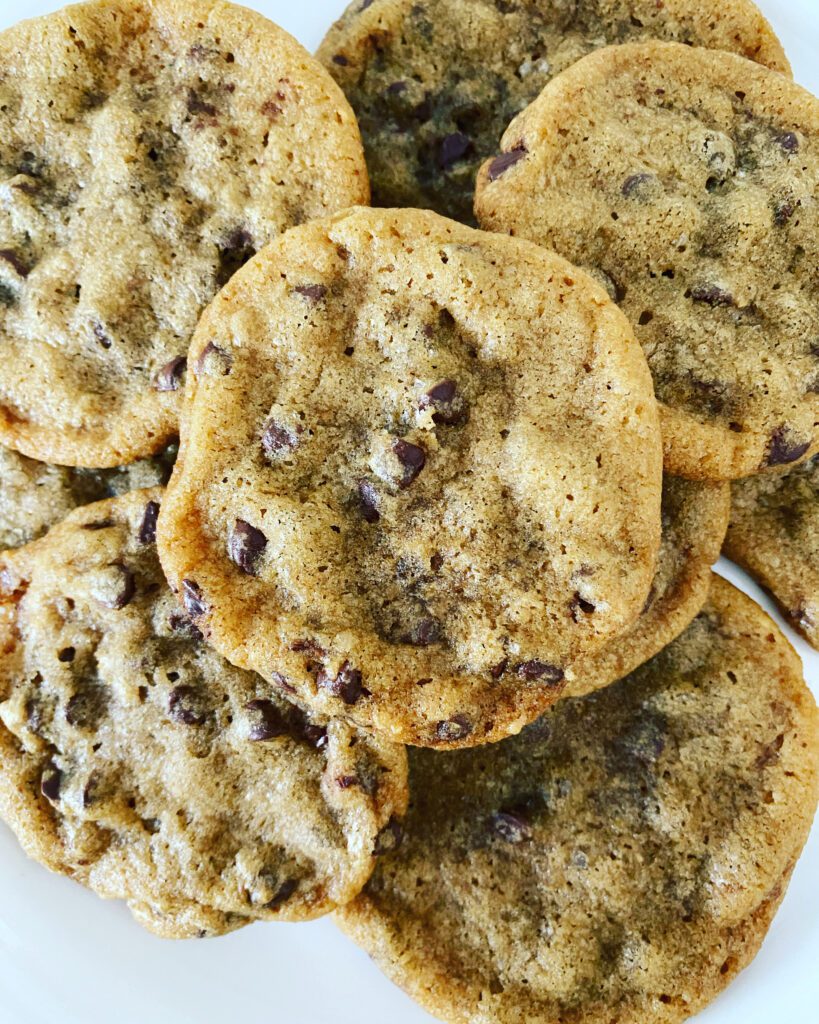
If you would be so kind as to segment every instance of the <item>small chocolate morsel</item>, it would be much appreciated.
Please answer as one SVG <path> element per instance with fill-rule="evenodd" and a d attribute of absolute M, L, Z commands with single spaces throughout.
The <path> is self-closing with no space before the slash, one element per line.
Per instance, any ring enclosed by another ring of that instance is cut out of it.
<path fill-rule="evenodd" d="M 722 307 L 735 305 L 735 301 L 731 293 L 725 289 L 713 284 L 706 284 L 693 287 L 690 292 L 690 296 L 694 302 L 704 303 L 712 307 Z"/>
<path fill-rule="evenodd" d="M 528 151 L 524 143 L 520 143 L 510 151 L 500 154 L 493 159 L 489 165 L 488 170 L 488 177 L 490 182 L 493 182 L 499 178 L 508 170 L 515 165 L 527 155 Z"/>
<path fill-rule="evenodd" d="M 295 288 L 295 292 L 312 302 L 317 303 L 323 299 L 327 293 L 327 287 L 321 284 L 301 285 Z"/>
<path fill-rule="evenodd" d="M 25 279 L 30 272 L 30 269 L 20 256 L 12 249 L 0 249 L 0 260 L 4 261 L 10 265 L 18 276 Z"/>
<path fill-rule="evenodd" d="M 641 172 L 632 175 L 625 179 L 621 188 L 622 195 L 626 197 L 630 197 L 636 193 L 644 186 L 656 181 L 655 176 L 649 173 Z"/>
<path fill-rule="evenodd" d="M 226 376 L 230 374 L 233 362 L 232 355 L 210 340 L 196 359 L 195 370 L 197 376 L 204 374 L 212 376 Z"/>
<path fill-rule="evenodd" d="M 265 425 L 261 440 L 262 447 L 268 458 L 275 459 L 296 449 L 299 443 L 298 431 L 283 425 L 270 418 Z"/>
<path fill-rule="evenodd" d="M 195 619 L 205 615 L 208 610 L 208 606 L 203 597 L 201 587 L 195 581 L 188 579 L 182 579 L 182 597 L 185 608 L 190 616 Z"/>
<path fill-rule="evenodd" d="M 790 153 L 794 153 L 798 151 L 800 147 L 798 136 L 793 131 L 786 131 L 777 135 L 775 140 L 780 147 L 786 152 Z"/>
<path fill-rule="evenodd" d="M 146 505 L 142 521 L 139 528 L 138 539 L 141 544 L 153 544 L 156 539 L 156 532 L 157 522 L 160 506 L 158 502 L 154 501 L 149 501 Z"/>
<path fill-rule="evenodd" d="M 171 718 L 177 723 L 192 726 L 203 725 L 208 715 L 202 707 L 197 691 L 191 686 L 182 685 L 174 688 L 170 693 L 168 707 Z"/>
<path fill-rule="evenodd" d="M 474 148 L 472 140 L 465 134 L 461 132 L 455 132 L 444 137 L 440 143 L 438 153 L 438 164 L 442 170 L 449 170 L 457 163 L 462 160 L 472 152 Z"/>
<path fill-rule="evenodd" d="M 555 686 L 564 680 L 564 671 L 559 667 L 539 660 L 533 659 L 517 665 L 515 671 L 520 678 L 529 681 L 537 681 L 549 686 Z"/>
<path fill-rule="evenodd" d="M 362 673 L 345 661 L 336 676 L 332 677 L 324 670 L 320 671 L 317 678 L 317 685 L 339 699 L 349 706 L 356 704 L 362 696 L 369 696 L 369 692 L 362 686 Z"/>
<path fill-rule="evenodd" d="M 463 715 L 455 715 L 451 719 L 439 721 L 436 726 L 435 736 L 437 740 L 447 742 L 457 741 L 466 738 L 472 731 L 472 726 L 468 719 Z"/>
<path fill-rule="evenodd" d="M 289 724 L 279 708 L 271 701 L 264 699 L 254 699 L 245 704 L 245 709 L 253 714 L 253 720 L 248 733 L 248 739 L 255 742 L 269 740 L 283 735 L 287 735 L 290 731 Z"/>
<path fill-rule="evenodd" d="M 228 540 L 228 550 L 231 560 L 245 573 L 249 575 L 256 575 L 258 571 L 258 563 L 267 546 L 267 538 L 263 532 L 244 520 L 236 519 Z"/>
<path fill-rule="evenodd" d="M 772 432 L 765 458 L 762 465 L 766 467 L 789 464 L 798 460 L 807 452 L 811 445 L 811 440 L 803 440 L 794 434 L 787 426 L 783 425 Z"/>
<path fill-rule="evenodd" d="M 179 390 L 181 383 L 182 376 L 186 368 L 187 362 L 186 358 L 182 356 L 177 356 L 172 359 L 161 368 L 154 377 L 153 386 L 156 391 L 163 392 L 171 392 Z"/>
<path fill-rule="evenodd" d="M 377 507 L 377 495 L 375 489 L 371 483 L 366 480 L 361 480 L 358 485 L 359 507 L 363 518 L 369 523 L 374 523 L 380 521 L 380 514 Z"/>
<path fill-rule="evenodd" d="M 292 879 L 288 879 L 283 882 L 274 896 L 266 905 L 266 909 L 275 909 L 287 901 L 290 897 L 298 889 L 298 882 Z"/>
<path fill-rule="evenodd" d="M 494 814 L 490 820 L 490 826 L 495 835 L 510 844 L 518 844 L 531 839 L 532 835 L 531 823 L 523 812 L 516 810 L 503 810 Z"/>
<path fill-rule="evenodd" d="M 403 474 L 398 483 L 402 489 L 410 486 L 415 480 L 423 469 L 426 463 L 426 455 L 424 449 L 403 439 L 397 439 L 393 445 L 393 450 L 403 468 Z"/>
<path fill-rule="evenodd" d="M 216 116 L 217 110 L 215 106 L 205 101 L 195 89 L 191 88 L 188 91 L 186 103 L 187 109 L 190 114 L 201 114 L 210 117 Z"/>
<path fill-rule="evenodd" d="M 59 801 L 62 778 L 62 772 L 55 766 L 51 763 L 43 772 L 41 779 L 41 793 L 48 799 L 53 802 Z"/>

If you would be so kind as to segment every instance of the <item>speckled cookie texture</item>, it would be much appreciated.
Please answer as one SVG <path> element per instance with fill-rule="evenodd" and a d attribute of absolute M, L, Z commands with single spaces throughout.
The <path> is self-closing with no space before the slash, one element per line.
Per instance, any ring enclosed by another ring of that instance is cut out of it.
<path fill-rule="evenodd" d="M 94 0 L 11 28 L 0 35 L 0 322 L 4 356 L 0 370 L 0 442 L 42 461 L 95 467 L 120 465 L 159 451 L 176 431 L 187 349 L 201 310 L 241 263 L 284 228 L 367 199 L 368 185 L 359 132 L 348 103 L 324 69 L 285 33 L 255 12 L 218 0 Z"/>
<path fill-rule="evenodd" d="M 381 968 L 432 1013 L 453 1024 L 654 1024 L 679 1022 L 701 1009 L 748 963 L 759 947 L 808 833 L 817 798 L 817 712 L 796 655 L 770 619 L 750 600 L 721 580 L 714 584 L 709 602 L 683 635 L 652 661 L 621 682 L 588 697 L 563 701 L 518 737 L 476 750 L 448 752 L 410 751 L 411 802 L 403 847 L 380 865 L 360 898 L 336 916 L 342 927 L 373 956 Z"/>
<path fill-rule="evenodd" d="M 606 48 L 581 60 L 552 82 L 503 135 L 501 155 L 486 162 L 479 176 L 475 207 L 483 226 L 537 240 L 596 272 L 632 322 L 651 366 L 661 410 L 668 471 L 694 478 L 732 479 L 799 461 L 816 444 L 819 395 L 819 101 L 787 78 L 740 57 L 669 43 L 654 42 Z"/>
<path fill-rule="evenodd" d="M 718 560 L 728 524 L 730 508 L 730 485 L 723 482 L 691 481 L 666 475 L 663 484 L 661 545 L 654 579 L 648 598 L 639 618 L 628 631 L 600 651 L 574 664 L 574 679 L 565 689 L 564 696 L 584 695 L 620 679 L 658 653 L 681 633 L 699 612 L 707 599 L 711 581 L 711 567 Z"/>
<path fill-rule="evenodd" d="M 648 368 L 623 316 L 598 285 L 557 256 L 527 242 L 481 233 L 428 212 L 358 210 L 288 231 L 243 269 L 206 312 L 192 343 L 181 449 L 159 530 L 160 556 L 169 578 L 206 635 L 228 659 L 278 682 L 305 705 L 413 743 L 453 745 L 485 742 L 518 730 L 558 697 L 569 677 L 568 662 L 626 631 L 643 608 L 651 584 L 660 535 L 661 445 Z"/>
<path fill-rule="evenodd" d="M 119 495 L 132 490 L 167 484 L 178 448 L 174 444 L 160 454 L 129 465 L 106 470 L 82 469 L 52 465 L 35 461 L 12 450 L 0 447 L 0 549 L 15 548 L 39 537 L 76 507 Z"/>
<path fill-rule="evenodd" d="M 813 646 L 819 648 L 819 455 L 784 474 L 759 476 L 736 482 L 732 487 L 732 511 L 724 552 L 744 568 L 774 596 L 788 620 Z"/>
<path fill-rule="evenodd" d="M 429 207 L 461 221 L 471 222 L 475 176 L 482 161 L 493 154 L 509 121 L 534 99 L 552 78 L 590 51 L 605 45 L 652 37 L 735 52 L 789 74 L 789 66 L 781 46 L 759 10 L 748 0 L 723 0 L 718 4 L 679 0 L 476 0 L 354 0 L 323 42 L 317 54 L 347 94 L 361 125 L 376 205 Z"/>
<path fill-rule="evenodd" d="M 229 665 L 209 647 L 164 582 L 153 539 L 163 494 L 158 487 L 78 509 L 40 540 L 3 556 L 0 568 L 0 811 L 31 856 L 107 897 L 126 900 L 139 921 L 165 936 L 182 937 L 223 932 L 255 919 L 297 920 L 319 916 L 356 895 L 370 875 L 378 855 L 394 846 L 406 800 L 406 757 L 402 747 L 360 733 L 343 721 L 311 718 L 289 703 L 259 677 Z"/>

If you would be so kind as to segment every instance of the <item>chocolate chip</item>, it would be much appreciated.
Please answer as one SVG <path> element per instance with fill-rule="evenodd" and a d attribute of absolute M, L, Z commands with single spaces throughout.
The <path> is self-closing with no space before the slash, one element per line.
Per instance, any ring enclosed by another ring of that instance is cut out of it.
<path fill-rule="evenodd" d="M 168 705 L 170 716 L 175 722 L 189 726 L 197 726 L 203 724 L 208 716 L 202 706 L 200 696 L 194 688 L 184 685 L 176 687 L 170 692 Z"/>
<path fill-rule="evenodd" d="M 430 557 L 430 566 L 433 572 L 439 573 L 444 563 L 444 556 L 437 552 Z"/>
<path fill-rule="evenodd" d="M 621 192 L 623 196 L 630 197 L 639 191 L 644 186 L 656 181 L 655 176 L 649 173 L 641 172 L 632 175 L 626 178 L 621 187 Z"/>
<path fill-rule="evenodd" d="M 383 829 L 377 835 L 373 849 L 373 856 L 381 856 L 393 852 L 399 848 L 403 842 L 404 834 L 403 828 L 401 824 L 394 816 Z"/>
<path fill-rule="evenodd" d="M 62 778 L 62 772 L 53 764 L 46 767 L 41 777 L 41 793 L 48 799 L 53 802 L 59 801 Z"/>
<path fill-rule="evenodd" d="M 415 624 L 405 633 L 400 636 L 398 642 L 417 647 L 426 647 L 438 642 L 441 637 L 441 628 L 439 623 L 431 617 L 425 617 Z"/>
<path fill-rule="evenodd" d="M 160 506 L 158 502 L 154 501 L 149 501 L 145 507 L 143 518 L 138 533 L 138 539 L 141 544 L 151 544 L 155 543 L 157 522 Z"/>
<path fill-rule="evenodd" d="M 369 692 L 362 686 L 362 673 L 357 669 L 352 667 L 349 662 L 345 661 L 336 676 L 332 677 L 324 670 L 320 671 L 317 678 L 317 685 L 323 689 L 327 690 L 332 696 L 340 698 L 348 706 L 355 705 L 362 696 L 369 696 Z"/>
<path fill-rule="evenodd" d="M 372 484 L 366 480 L 360 480 L 358 485 L 359 507 L 362 516 L 366 522 L 373 523 L 380 521 L 380 514 L 377 507 L 377 494 Z"/>
<path fill-rule="evenodd" d="M 797 205 L 793 200 L 788 199 L 777 202 L 774 206 L 773 217 L 775 225 L 782 228 L 791 218 L 796 210 Z"/>
<path fill-rule="evenodd" d="M 405 92 L 407 87 L 407 82 L 399 80 L 391 83 L 385 90 L 386 94 L 394 96 Z"/>
<path fill-rule="evenodd" d="M 298 881 L 289 879 L 282 883 L 273 898 L 265 905 L 267 909 L 276 909 L 288 900 L 298 888 Z"/>
<path fill-rule="evenodd" d="M 490 669 L 490 674 L 493 679 L 500 679 L 505 673 L 508 667 L 509 662 L 507 658 L 505 658 Z"/>
<path fill-rule="evenodd" d="M 592 614 L 596 609 L 595 605 L 582 597 L 579 592 L 575 592 L 570 602 L 569 606 L 572 617 L 576 623 L 581 621 L 583 614 Z"/>
<path fill-rule="evenodd" d="M 488 170 L 488 178 L 491 183 L 499 178 L 509 169 L 515 165 L 527 155 L 528 151 L 525 145 L 521 143 L 510 151 L 499 155 L 494 158 L 489 165 Z"/>
<path fill-rule="evenodd" d="M 361 781 L 357 775 L 344 775 L 336 778 L 335 781 L 337 786 L 343 790 L 359 786 Z"/>
<path fill-rule="evenodd" d="M 788 427 L 783 425 L 775 430 L 771 436 L 767 452 L 762 464 L 762 468 L 779 465 L 784 465 L 795 462 L 807 452 L 811 445 L 811 440 L 802 441 Z"/>
<path fill-rule="evenodd" d="M 777 143 L 785 152 L 794 153 L 798 151 L 800 147 L 799 140 L 796 134 L 790 131 L 786 131 L 777 135 L 774 139 Z"/>
<path fill-rule="evenodd" d="M 182 598 L 185 608 L 190 616 L 195 619 L 204 616 L 208 610 L 208 606 L 203 597 L 201 588 L 195 581 L 188 579 L 182 579 Z"/>
<path fill-rule="evenodd" d="M 518 810 L 510 810 L 508 811 L 500 811 L 491 816 L 490 823 L 491 829 L 498 837 L 510 844 L 518 844 L 530 840 L 532 836 L 531 824 L 525 814 Z"/>
<path fill-rule="evenodd" d="M 444 380 L 432 388 L 422 397 L 420 405 L 422 409 L 433 407 L 435 410 L 432 417 L 434 422 L 439 425 L 460 425 L 466 420 L 466 412 L 463 400 L 458 394 L 456 381 L 450 380 Z"/>
<path fill-rule="evenodd" d="M 337 54 L 332 57 L 332 62 L 340 66 L 349 66 L 349 61 L 347 57 L 341 54 Z"/>
<path fill-rule="evenodd" d="M 520 678 L 527 681 L 539 681 L 548 686 L 556 686 L 564 680 L 564 671 L 557 666 L 538 660 L 530 660 L 517 664 L 515 671 Z"/>
<path fill-rule="evenodd" d="M 161 368 L 155 376 L 153 382 L 154 389 L 160 392 L 171 392 L 179 390 L 182 376 L 186 368 L 187 362 L 186 358 L 182 356 L 177 356 L 172 359 Z"/>
<path fill-rule="evenodd" d="M 464 739 L 471 733 L 473 728 L 466 716 L 462 715 L 456 715 L 449 719 L 440 721 L 436 725 L 436 729 L 435 733 L 436 737 L 439 741 L 452 742 Z"/>
<path fill-rule="evenodd" d="M 96 772 L 92 772 L 83 788 L 82 797 L 83 808 L 88 808 L 98 798 L 101 781 L 99 774 Z"/>
<path fill-rule="evenodd" d="M 780 756 L 780 752 L 784 744 L 784 734 L 779 734 L 772 742 L 761 746 L 761 751 L 755 762 L 755 768 L 758 772 L 778 762 Z"/>
<path fill-rule="evenodd" d="M 0 249 L 0 258 L 10 265 L 19 277 L 26 278 L 30 272 L 30 269 L 20 256 L 13 249 Z"/>
<path fill-rule="evenodd" d="M 462 160 L 473 151 L 474 147 L 472 140 L 465 134 L 461 132 L 456 132 L 446 136 L 441 140 L 438 152 L 438 164 L 442 170 L 449 170 L 457 163 Z"/>
<path fill-rule="evenodd" d="M 327 295 L 327 287 L 321 284 L 306 285 L 298 286 L 293 290 L 297 293 L 315 304 L 319 302 Z"/>
<path fill-rule="evenodd" d="M 136 590 L 135 578 L 133 572 L 120 562 L 110 564 L 96 576 L 92 582 L 91 593 L 95 600 L 102 606 L 111 610 L 120 610 L 126 607 L 134 597 Z"/>
<path fill-rule="evenodd" d="M 393 445 L 393 450 L 403 468 L 403 474 L 398 483 L 401 488 L 407 488 L 413 483 L 425 466 L 426 456 L 424 449 L 402 439 L 397 439 Z"/>
<path fill-rule="evenodd" d="M 290 428 L 270 419 L 266 424 L 263 431 L 261 441 L 262 447 L 266 455 L 271 459 L 275 459 L 296 449 L 299 443 L 298 431 Z"/>
<path fill-rule="evenodd" d="M 217 110 L 215 106 L 205 101 L 199 93 L 194 89 L 190 88 L 188 91 L 186 104 L 189 114 L 201 114 L 210 117 L 216 116 Z"/>
<path fill-rule="evenodd" d="M 195 640 L 203 640 L 203 633 L 192 623 L 188 617 L 179 612 L 174 612 L 169 616 L 168 623 L 171 629 L 175 632 L 183 633 Z"/>
<path fill-rule="evenodd" d="M 263 532 L 242 519 L 237 519 L 229 535 L 228 542 L 228 550 L 231 560 L 245 573 L 249 575 L 256 575 L 258 570 L 258 562 L 267 547 L 267 538 Z"/>
<path fill-rule="evenodd" d="M 210 376 L 225 376 L 230 374 L 232 367 L 233 360 L 231 355 L 212 341 L 209 341 L 196 360 L 195 369 L 197 376 L 204 374 Z"/>
<path fill-rule="evenodd" d="M 290 733 L 289 724 L 279 708 L 269 700 L 261 699 L 254 699 L 245 704 L 245 709 L 253 714 L 253 722 L 248 733 L 248 739 L 255 742 L 260 741 L 265 741 Z"/>
<path fill-rule="evenodd" d="M 92 331 L 95 337 L 100 343 L 105 350 L 112 348 L 113 340 L 100 322 L 94 321 L 91 325 Z"/>
<path fill-rule="evenodd" d="M 234 275 L 239 270 L 255 255 L 256 251 L 253 238 L 249 231 L 243 227 L 235 227 L 219 245 L 218 254 L 219 263 L 216 272 L 216 284 L 218 289 L 223 288 Z"/>
<path fill-rule="evenodd" d="M 305 723 L 302 734 L 307 743 L 317 750 L 322 750 L 326 748 L 328 743 L 327 729 L 310 723 Z"/>
<path fill-rule="evenodd" d="M 730 292 L 716 285 L 708 284 L 693 287 L 690 291 L 690 297 L 696 302 L 704 303 L 712 307 L 730 306 L 734 305 L 734 298 Z"/>
<path fill-rule="evenodd" d="M 76 653 L 75 647 L 69 646 L 59 651 L 57 656 L 59 661 L 63 663 L 73 663 Z"/>

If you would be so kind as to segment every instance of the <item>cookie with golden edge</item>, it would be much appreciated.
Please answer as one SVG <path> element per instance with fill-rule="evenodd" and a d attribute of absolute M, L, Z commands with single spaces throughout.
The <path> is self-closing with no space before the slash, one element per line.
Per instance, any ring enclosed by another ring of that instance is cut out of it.
<path fill-rule="evenodd" d="M 15 26 L 0 35 L 0 326 L 4 355 L 0 372 L 0 442 L 44 462 L 95 467 L 115 467 L 160 451 L 176 433 L 188 345 L 201 311 L 234 271 L 260 247 L 291 225 L 368 200 L 368 185 L 359 132 L 351 109 L 330 76 L 291 37 L 257 13 L 221 0 L 92 0 Z"/>
<path fill-rule="evenodd" d="M 29 855 L 52 870 L 69 875 L 103 897 L 124 899 L 142 924 L 169 938 L 221 933 L 255 920 L 301 920 L 320 916 L 356 896 L 369 876 L 378 855 L 393 847 L 407 799 L 406 756 L 402 747 L 365 735 L 339 719 L 329 721 L 305 714 L 257 675 L 233 667 L 211 649 L 170 592 L 158 562 L 154 537 L 163 491 L 156 487 L 77 509 L 41 539 L 1 557 L 0 578 L 0 812 Z"/>
<path fill-rule="evenodd" d="M 467 223 L 472 222 L 475 178 L 482 161 L 493 154 L 507 125 L 554 77 L 590 51 L 611 43 L 622 43 L 652 37 L 735 52 L 789 75 L 789 63 L 770 25 L 750 0 L 723 0 L 718 4 L 685 0 L 490 0 L 354 0 L 324 39 L 317 54 L 349 98 L 361 126 L 376 206 L 428 207 Z"/>
<path fill-rule="evenodd" d="M 649 371 L 624 317 L 597 284 L 555 255 L 529 243 L 473 230 L 426 211 L 360 209 L 290 230 L 245 266 L 205 313 L 191 347 L 180 460 L 175 468 L 159 527 L 160 557 L 169 579 L 209 640 L 232 662 L 265 675 L 303 705 L 410 743 L 453 745 L 482 743 L 518 730 L 559 697 L 578 655 L 593 652 L 629 628 L 645 603 L 654 573 L 660 530 L 661 445 Z"/>
<path fill-rule="evenodd" d="M 76 507 L 119 495 L 132 490 L 167 484 L 175 460 L 177 448 L 175 444 L 158 455 L 116 469 L 96 470 L 52 465 L 35 461 L 11 449 L 0 447 L 0 550 L 18 547 L 39 537 Z"/>
<path fill-rule="evenodd" d="M 342 928 L 373 957 L 382 970 L 430 1012 L 451 1024 L 567 1024 L 676 1024 L 703 1009 L 751 960 L 761 944 L 806 838 L 816 808 L 819 717 L 795 652 L 761 608 L 726 582 L 715 577 L 709 601 L 687 630 L 657 657 L 617 684 L 586 697 L 565 700 L 514 739 L 462 752 L 410 751 L 411 800 L 402 847 L 380 864 L 361 896 L 335 917 Z"/>
<path fill-rule="evenodd" d="M 744 568 L 773 595 L 787 619 L 813 646 L 819 648 L 819 455 L 779 476 L 767 475 L 736 482 L 732 488 L 731 517 L 725 544 L 725 554 Z"/>
<path fill-rule="evenodd" d="M 485 163 L 479 176 L 475 207 L 482 226 L 539 241 L 596 273 L 628 316 L 647 355 L 661 409 L 667 471 L 692 478 L 733 479 L 800 461 L 815 448 L 819 415 L 819 158 L 819 100 L 782 75 L 740 57 L 673 43 L 650 42 L 605 48 L 583 59 L 547 85 L 537 100 L 508 127 L 501 144 L 502 155 Z"/>
<path fill-rule="evenodd" d="M 584 695 L 620 679 L 661 651 L 684 630 L 705 604 L 711 583 L 711 567 L 717 561 L 726 532 L 730 510 L 730 485 L 722 482 L 692 481 L 666 475 L 663 483 L 661 543 L 654 580 L 645 607 L 632 627 L 623 635 L 598 652 L 574 665 L 574 679 L 563 692 L 566 697 Z"/>

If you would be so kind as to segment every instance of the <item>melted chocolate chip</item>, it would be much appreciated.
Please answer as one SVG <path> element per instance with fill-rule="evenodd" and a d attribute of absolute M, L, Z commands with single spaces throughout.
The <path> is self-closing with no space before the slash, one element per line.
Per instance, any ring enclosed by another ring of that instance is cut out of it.
<path fill-rule="evenodd" d="M 177 723 L 189 726 L 197 726 L 203 724 L 207 717 L 207 713 L 202 706 L 200 696 L 194 688 L 190 686 L 183 685 L 174 688 L 170 693 L 168 706 L 170 717 Z"/>
<path fill-rule="evenodd" d="M 369 523 L 374 523 L 380 521 L 380 514 L 377 507 L 377 494 L 372 484 L 366 480 L 360 480 L 358 485 L 359 507 L 362 517 Z"/>
<path fill-rule="evenodd" d="M 45 768 L 41 777 L 41 793 L 48 799 L 53 802 L 59 801 L 62 778 L 62 773 L 57 767 L 52 764 Z"/>
<path fill-rule="evenodd" d="M 454 165 L 462 160 L 474 150 L 473 142 L 467 135 L 461 132 L 455 132 L 444 137 L 440 142 L 437 156 L 439 167 L 443 170 L 450 170 Z"/>
<path fill-rule="evenodd" d="M 394 816 L 388 823 L 379 833 L 376 839 L 373 849 L 373 856 L 381 856 L 393 852 L 399 848 L 403 842 L 404 834 L 403 828 L 401 824 Z"/>
<path fill-rule="evenodd" d="M 295 288 L 295 292 L 314 303 L 320 302 L 327 295 L 327 287 L 321 284 L 301 285 Z"/>
<path fill-rule="evenodd" d="M 649 173 L 641 172 L 632 175 L 625 179 L 621 188 L 622 195 L 626 197 L 631 197 L 645 186 L 656 180 L 655 176 Z"/>
<path fill-rule="evenodd" d="M 537 681 L 549 686 L 556 686 L 564 680 L 564 672 L 560 667 L 538 660 L 530 660 L 517 665 L 515 670 L 520 679 L 527 681 Z"/>
<path fill-rule="evenodd" d="M 268 740 L 290 733 L 289 724 L 279 708 L 269 700 L 261 699 L 253 699 L 245 705 L 245 709 L 253 714 L 253 722 L 248 733 L 248 739 L 255 742 Z"/>
<path fill-rule="evenodd" d="M 471 733 L 473 728 L 466 716 L 462 715 L 456 715 L 449 719 L 440 721 L 436 724 L 435 736 L 437 740 L 447 742 L 452 742 L 464 739 Z"/>
<path fill-rule="evenodd" d="M 490 669 L 490 674 L 493 679 L 500 679 L 505 673 L 509 664 L 508 658 L 505 658 Z"/>
<path fill-rule="evenodd" d="M 393 450 L 403 468 L 403 474 L 398 483 L 401 488 L 407 488 L 413 483 L 423 469 L 426 463 L 426 455 L 424 449 L 402 439 L 397 439 L 393 445 Z"/>
<path fill-rule="evenodd" d="M 771 436 L 767 452 L 762 464 L 763 468 L 773 466 L 790 464 L 800 459 L 810 447 L 812 441 L 799 439 L 788 427 L 783 425 L 775 430 Z"/>
<path fill-rule="evenodd" d="M 181 382 L 182 376 L 186 368 L 187 362 L 186 358 L 182 356 L 177 356 L 164 365 L 155 376 L 153 382 L 154 389 L 160 392 L 171 392 L 179 390 Z"/>
<path fill-rule="evenodd" d="M 229 535 L 228 548 L 230 558 L 243 572 L 249 575 L 256 575 L 258 571 L 258 563 L 267 546 L 267 538 L 262 531 L 243 520 L 237 518 Z"/>
<path fill-rule="evenodd" d="M 345 661 L 336 676 L 332 677 L 324 670 L 320 671 L 317 678 L 318 686 L 328 691 L 332 696 L 340 698 L 348 706 L 355 705 L 362 696 L 369 696 L 369 692 L 362 686 L 362 673 L 357 669 L 352 667 L 349 662 Z"/>
<path fill-rule="evenodd" d="M 299 443 L 298 432 L 271 419 L 266 424 L 263 431 L 261 441 L 262 447 L 268 458 L 275 459 L 296 449 Z"/>
<path fill-rule="evenodd" d="M 182 598 L 185 608 L 190 616 L 195 619 L 204 616 L 208 610 L 208 606 L 203 597 L 201 588 L 195 581 L 188 579 L 182 579 Z"/>
<path fill-rule="evenodd" d="M 74 661 L 76 653 L 76 651 L 74 647 L 69 646 L 59 651 L 57 656 L 59 661 L 63 663 L 70 663 Z"/>
<path fill-rule="evenodd" d="M 734 305 L 734 298 L 730 292 L 716 285 L 709 284 L 696 286 L 691 289 L 690 296 L 694 302 L 704 303 L 712 307 L 722 307 Z"/>
<path fill-rule="evenodd" d="M 441 637 L 441 628 L 439 623 L 431 617 L 424 617 L 399 637 L 399 642 L 405 644 L 417 647 L 426 647 L 438 642 Z"/>
<path fill-rule="evenodd" d="M 530 840 L 532 836 L 531 825 L 526 815 L 518 810 L 509 810 L 496 812 L 490 819 L 490 826 L 495 835 L 510 844 L 518 844 Z"/>
<path fill-rule="evenodd" d="M 20 256 L 13 249 L 0 249 L 0 258 L 11 266 L 19 277 L 26 278 L 30 272 L 30 269 Z"/>
<path fill-rule="evenodd" d="M 218 266 L 216 270 L 216 284 L 218 289 L 223 288 L 232 277 L 255 255 L 256 251 L 252 235 L 244 227 L 237 227 L 230 233 L 218 247 Z"/>
<path fill-rule="evenodd" d="M 282 883 L 274 896 L 266 905 L 266 909 L 276 909 L 288 900 L 296 891 L 298 887 L 298 882 L 292 879 L 288 879 Z"/>
<path fill-rule="evenodd" d="M 196 360 L 195 369 L 197 376 L 204 374 L 212 376 L 225 376 L 230 374 L 232 367 L 233 360 L 231 355 L 212 341 L 209 341 Z"/>
<path fill-rule="evenodd" d="M 800 147 L 799 140 L 796 134 L 790 131 L 786 131 L 777 135 L 775 139 L 777 143 L 785 152 L 794 153 L 798 151 Z"/>
<path fill-rule="evenodd" d="M 142 521 L 139 528 L 138 539 L 141 544 L 151 544 L 155 543 L 157 522 L 160 506 L 158 502 L 154 501 L 149 501 L 145 507 Z"/>
<path fill-rule="evenodd" d="M 521 143 L 510 151 L 499 155 L 494 158 L 489 165 L 488 170 L 488 178 L 491 183 L 499 178 L 509 169 L 515 165 L 527 155 L 528 151 L 525 145 Z"/>
<path fill-rule="evenodd" d="M 98 603 L 111 610 L 120 610 L 126 607 L 134 597 L 136 589 L 135 578 L 133 572 L 121 563 L 112 563 L 107 567 L 104 577 L 100 578 L 94 588 L 93 594 Z"/>
<path fill-rule="evenodd" d="M 432 388 L 422 397 L 420 405 L 422 409 L 434 407 L 433 420 L 437 425 L 460 425 L 466 420 L 466 409 L 462 398 L 458 395 L 457 384 L 452 380 L 444 380 Z"/>
<path fill-rule="evenodd" d="M 174 612 L 169 616 L 168 623 L 169 627 L 175 632 L 184 633 L 192 639 L 201 641 L 204 638 L 202 632 L 192 623 L 188 617 L 179 612 Z"/>
<path fill-rule="evenodd" d="M 302 734 L 306 742 L 317 750 L 322 750 L 326 748 L 328 743 L 328 737 L 326 728 L 309 723 L 305 723 Z"/>
<path fill-rule="evenodd" d="M 785 199 L 774 204 L 773 218 L 775 225 L 782 228 L 792 217 L 795 212 L 797 205 L 792 199 Z"/>

